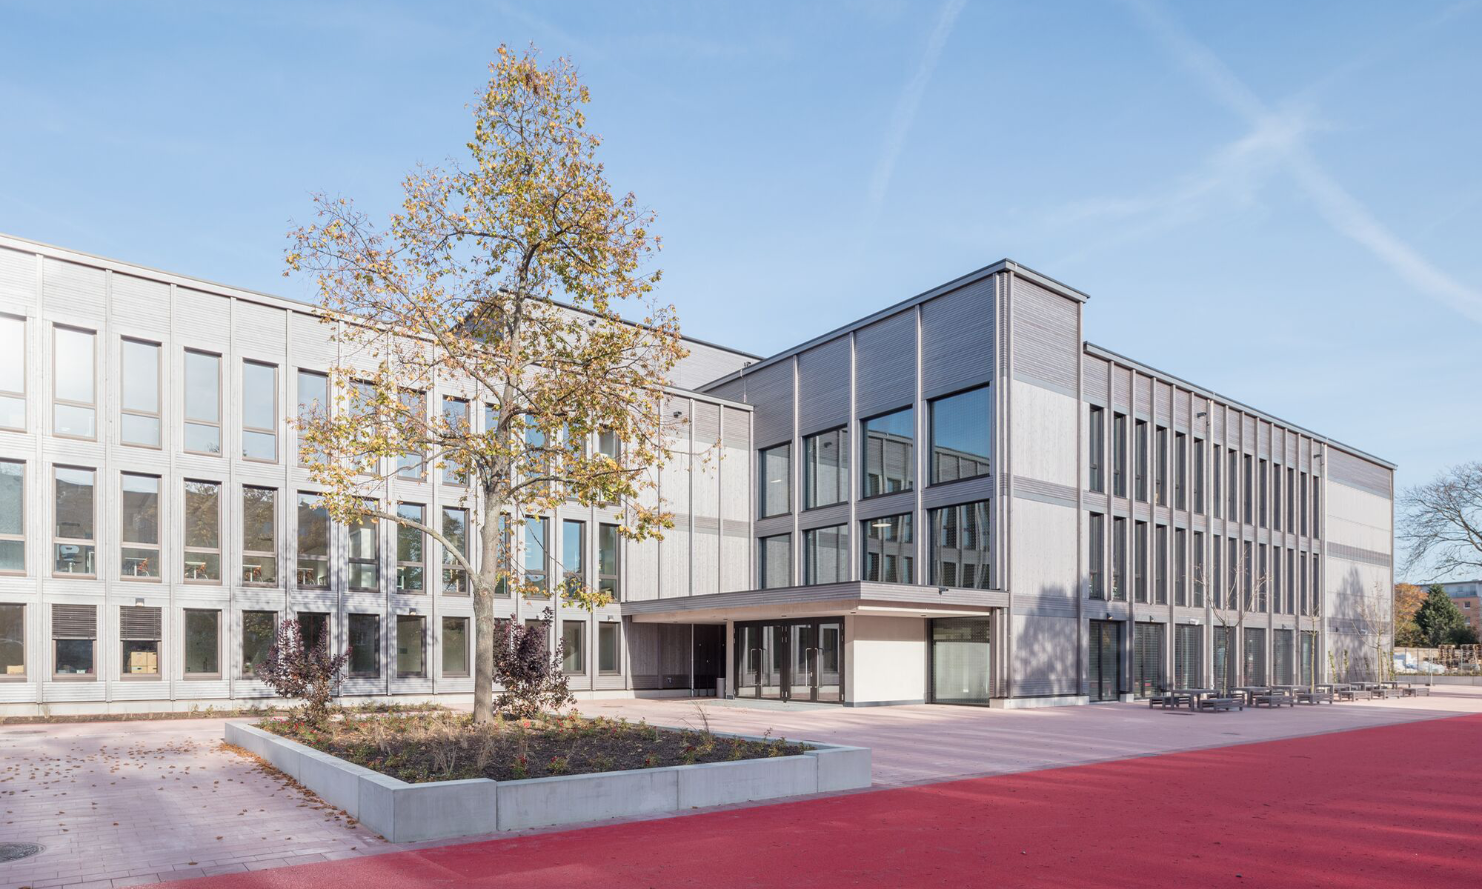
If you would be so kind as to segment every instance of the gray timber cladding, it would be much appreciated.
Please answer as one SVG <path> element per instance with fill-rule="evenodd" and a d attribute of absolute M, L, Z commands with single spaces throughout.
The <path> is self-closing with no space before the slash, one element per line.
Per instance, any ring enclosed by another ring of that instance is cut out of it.
<path fill-rule="evenodd" d="M 849 420 L 851 356 L 849 336 L 842 336 L 800 354 L 797 358 L 798 366 L 798 412 L 799 434 L 804 435 L 842 425 Z"/>
<path fill-rule="evenodd" d="M 1369 461 L 1336 449 L 1328 451 L 1328 473 L 1331 480 L 1387 498 L 1391 497 L 1391 474 L 1388 470 Z"/>
<path fill-rule="evenodd" d="M 1080 350 L 1077 322 L 1080 308 L 1079 304 L 1016 276 L 1013 280 L 1014 308 L 1014 333 L 1013 360 L 1015 376 L 1045 384 L 1063 393 L 1074 396 L 1076 392 L 1077 355 Z"/>
<path fill-rule="evenodd" d="M 901 313 L 862 328 L 855 333 L 856 409 L 860 415 L 867 416 L 898 407 L 913 401 L 916 376 L 916 317 L 914 311 Z"/>
<path fill-rule="evenodd" d="M 989 276 L 950 293 L 923 303 L 921 307 L 921 353 L 923 394 L 927 399 L 989 381 L 993 374 L 995 323 L 994 310 L 995 276 Z"/>

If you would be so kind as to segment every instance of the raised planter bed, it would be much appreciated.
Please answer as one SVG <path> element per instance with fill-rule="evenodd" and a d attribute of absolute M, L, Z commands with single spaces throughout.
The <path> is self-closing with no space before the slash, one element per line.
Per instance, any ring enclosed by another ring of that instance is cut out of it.
<path fill-rule="evenodd" d="M 479 779 L 407 783 L 274 734 L 245 722 L 228 722 L 224 740 L 258 756 L 392 842 L 408 842 L 478 835 L 502 831 L 674 813 L 697 808 L 866 788 L 871 784 L 870 749 L 804 742 L 809 749 L 798 755 L 505 781 Z M 719 736 L 759 741 L 765 739 L 715 733 Z"/>

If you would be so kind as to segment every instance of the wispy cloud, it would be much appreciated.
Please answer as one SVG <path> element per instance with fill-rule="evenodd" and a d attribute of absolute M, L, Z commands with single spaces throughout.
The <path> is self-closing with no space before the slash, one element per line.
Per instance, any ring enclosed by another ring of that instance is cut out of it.
<path fill-rule="evenodd" d="M 1374 213 L 1327 172 L 1307 146 L 1304 127 L 1292 125 L 1291 117 L 1269 109 L 1215 54 L 1172 21 L 1150 0 L 1127 0 L 1147 28 L 1185 68 L 1198 77 L 1222 104 L 1245 120 L 1258 138 L 1256 143 L 1276 157 L 1329 226 L 1360 246 L 1416 289 L 1474 321 L 1482 324 L 1482 292 L 1453 278 L 1388 228 Z"/>
<path fill-rule="evenodd" d="M 886 131 L 884 143 L 870 180 L 868 194 L 868 207 L 871 220 L 877 215 L 887 192 L 906 139 L 912 127 L 923 95 L 966 0 L 947 0 L 940 9 L 925 50 L 916 71 L 900 95 Z"/>

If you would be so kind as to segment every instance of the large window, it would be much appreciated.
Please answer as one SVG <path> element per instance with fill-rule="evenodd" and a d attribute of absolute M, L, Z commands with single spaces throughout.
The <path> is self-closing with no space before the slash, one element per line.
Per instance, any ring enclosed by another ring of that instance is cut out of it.
<path fill-rule="evenodd" d="M 254 679 L 256 667 L 265 661 L 273 644 L 276 628 L 276 611 L 244 611 L 242 615 L 241 657 L 241 676 Z"/>
<path fill-rule="evenodd" d="M 184 405 L 185 409 L 184 446 L 187 452 L 216 455 L 221 454 L 220 404 L 221 398 L 219 355 L 186 349 L 184 356 Z"/>
<path fill-rule="evenodd" d="M 931 401 L 929 407 L 931 452 L 930 481 L 936 483 L 972 478 L 988 474 L 991 468 L 992 438 L 992 404 L 990 387 L 984 386 Z"/>
<path fill-rule="evenodd" d="M 601 623 L 597 625 L 598 647 L 598 674 L 620 674 L 619 639 L 619 625 L 615 623 Z"/>
<path fill-rule="evenodd" d="M 598 577 L 599 591 L 614 601 L 620 601 L 620 536 L 617 524 L 599 524 L 598 543 Z"/>
<path fill-rule="evenodd" d="M 1312 481 L 1312 539 L 1321 539 L 1321 477 L 1314 474 Z"/>
<path fill-rule="evenodd" d="M 1196 530 L 1193 534 L 1192 553 L 1192 585 L 1193 595 L 1192 606 L 1197 607 L 1204 607 L 1205 590 L 1208 583 L 1205 566 L 1205 533 Z"/>
<path fill-rule="evenodd" d="M 412 423 L 413 435 L 422 428 L 426 421 L 426 394 L 416 390 L 402 389 L 398 394 L 400 405 Z M 422 480 L 425 474 L 425 455 L 420 452 L 399 455 L 397 459 L 397 475 L 403 479 Z"/>
<path fill-rule="evenodd" d="M 354 591 L 375 591 L 380 589 L 379 578 L 379 520 L 375 515 L 363 514 L 356 517 L 348 526 L 348 554 L 349 588 Z M 364 501 L 363 505 L 366 510 L 379 509 L 373 501 Z"/>
<path fill-rule="evenodd" d="M 269 586 L 278 584 L 277 578 L 276 489 L 244 485 L 242 492 L 243 541 L 242 580 L 244 584 Z"/>
<path fill-rule="evenodd" d="M 790 533 L 761 538 L 758 542 L 759 568 L 759 588 L 764 589 L 783 588 L 791 585 L 792 555 Z"/>
<path fill-rule="evenodd" d="M 1180 510 L 1187 509 L 1186 500 L 1188 485 L 1188 470 L 1187 439 L 1185 433 L 1175 433 L 1173 458 L 1174 462 L 1174 507 Z"/>
<path fill-rule="evenodd" d="M 425 554 L 425 533 L 418 528 L 399 523 L 396 527 L 397 557 L 396 591 L 405 594 L 419 594 L 424 592 L 426 559 Z M 425 523 L 425 505 L 416 503 L 399 503 L 397 510 L 399 516 L 420 525 Z"/>
<path fill-rule="evenodd" d="M 930 550 L 930 582 L 935 585 L 966 588 L 987 589 L 992 588 L 990 501 L 982 500 L 969 503 L 929 510 L 929 522 L 931 527 Z"/>
<path fill-rule="evenodd" d="M 1113 495 L 1117 497 L 1126 497 L 1126 451 L 1127 419 L 1125 415 L 1120 413 L 1115 413 L 1113 417 L 1111 456 L 1113 484 Z"/>
<path fill-rule="evenodd" d="M 54 469 L 55 498 L 54 559 L 53 574 L 62 576 L 95 577 L 95 470 L 59 466 Z"/>
<path fill-rule="evenodd" d="M 1252 455 L 1246 454 L 1243 459 L 1244 474 L 1243 479 L 1243 521 L 1247 524 L 1254 524 L 1254 498 L 1253 494 L 1254 476 L 1252 469 Z"/>
<path fill-rule="evenodd" d="M 1169 545 L 1168 526 L 1159 524 L 1155 529 L 1155 559 L 1153 569 L 1155 577 L 1154 584 L 1154 604 L 1163 605 L 1168 603 Z"/>
<path fill-rule="evenodd" d="M 301 588 L 329 588 L 329 576 L 330 522 L 328 512 L 319 495 L 299 491 L 297 507 L 297 540 L 296 585 Z"/>
<path fill-rule="evenodd" d="M 249 460 L 272 462 L 277 461 L 278 395 L 277 365 L 245 359 L 243 364 L 242 391 L 243 398 L 242 411 L 242 456 Z"/>
<path fill-rule="evenodd" d="M 328 378 L 326 374 L 314 371 L 299 369 L 297 376 L 298 417 L 301 425 L 308 422 L 325 419 L 329 408 L 328 385 Z M 299 432 L 299 461 L 320 460 L 323 454 L 319 450 L 304 444 L 304 434 L 301 428 Z"/>
<path fill-rule="evenodd" d="M 1120 517 L 1113 517 L 1112 544 L 1111 589 L 1111 599 L 1117 601 L 1125 601 L 1127 597 L 1127 588 L 1125 583 L 1126 573 L 1126 557 L 1127 541 L 1125 528 L 1126 520 Z"/>
<path fill-rule="evenodd" d="M 1222 447 L 1216 444 L 1213 448 L 1212 471 L 1212 515 L 1217 518 L 1222 517 L 1223 513 L 1222 480 L 1223 471 L 1222 452 Z"/>
<path fill-rule="evenodd" d="M 549 595 L 548 569 L 549 518 L 543 517 L 526 517 L 524 525 L 524 582 L 532 588 L 533 595 L 542 596 Z"/>
<path fill-rule="evenodd" d="M 1148 527 L 1146 522 L 1134 522 L 1134 568 L 1133 587 L 1134 601 L 1141 603 L 1148 602 L 1148 560 L 1149 552 Z"/>
<path fill-rule="evenodd" d="M 27 671 L 26 658 L 25 605 L 10 603 L 0 603 L 0 681 L 25 679 Z"/>
<path fill-rule="evenodd" d="M 185 531 L 184 548 L 184 576 L 187 581 L 218 583 L 221 579 L 220 518 L 220 484 L 215 482 L 186 480 L 184 484 L 185 499 L 184 522 Z"/>
<path fill-rule="evenodd" d="M 843 502 L 848 499 L 849 489 L 848 429 L 843 427 L 809 436 L 803 440 L 804 454 L 804 508 L 815 508 Z"/>
<path fill-rule="evenodd" d="M 156 476 L 125 473 L 121 475 L 121 520 L 120 537 L 121 577 L 125 579 L 158 580 L 160 576 L 160 478 Z"/>
<path fill-rule="evenodd" d="M 1175 606 L 1188 606 L 1187 547 L 1187 534 L 1186 529 L 1178 528 L 1174 532 L 1174 550 L 1173 554 L 1174 562 L 1173 573 L 1175 597 Z"/>
<path fill-rule="evenodd" d="M 158 679 L 160 675 L 160 644 L 162 636 L 162 609 L 158 607 L 140 607 L 122 606 L 119 610 L 120 622 L 119 626 L 122 657 L 122 676 L 126 678 L 147 678 Z"/>
<path fill-rule="evenodd" d="M 863 496 L 868 497 L 912 489 L 914 485 L 914 409 L 907 408 L 868 419 L 861 424 L 865 441 L 865 457 Z"/>
<path fill-rule="evenodd" d="M 561 625 L 562 663 L 563 671 L 569 674 L 582 674 L 586 673 L 585 658 L 586 623 L 582 620 L 564 620 Z"/>
<path fill-rule="evenodd" d="M 442 676 L 447 677 L 465 677 L 469 675 L 469 638 L 468 629 L 469 619 L 465 617 L 442 617 Z"/>
<path fill-rule="evenodd" d="M 53 432 L 59 436 L 87 439 L 96 439 L 96 337 L 93 332 L 58 326 L 54 328 L 54 349 L 52 367 L 54 378 L 53 403 Z"/>
<path fill-rule="evenodd" d="M 1272 468 L 1271 491 L 1271 519 L 1273 531 L 1283 531 L 1283 492 L 1284 474 L 1282 466 L 1274 464 Z"/>
<path fill-rule="evenodd" d="M 1158 506 L 1168 506 L 1168 480 L 1169 464 L 1168 441 L 1168 429 L 1160 426 L 1155 429 L 1154 472 L 1155 501 Z"/>
<path fill-rule="evenodd" d="M 865 539 L 862 580 L 869 581 L 910 584 L 914 582 L 914 547 L 912 529 L 912 515 L 908 513 L 871 519 L 863 521 Z"/>
<path fill-rule="evenodd" d="M 760 450 L 760 460 L 762 484 L 761 497 L 761 517 L 784 514 L 790 511 L 790 481 L 791 477 L 790 445 L 785 444 Z"/>
<path fill-rule="evenodd" d="M 466 435 L 469 429 L 469 402 L 465 399 L 446 396 L 443 399 L 443 416 L 449 430 L 449 435 L 456 437 Z M 447 484 L 465 485 L 469 482 L 467 468 L 451 455 L 444 453 L 442 457 L 443 469 L 443 481 Z"/>
<path fill-rule="evenodd" d="M 24 574 L 26 569 L 25 546 L 25 464 L 18 461 L 0 460 L 0 574 Z"/>
<path fill-rule="evenodd" d="M 26 322 L 22 317 L 0 314 L 0 428 L 22 431 L 26 430 Z"/>
<path fill-rule="evenodd" d="M 160 344 L 125 337 L 121 342 L 120 423 L 120 441 L 125 444 L 159 448 L 161 444 Z"/>
<path fill-rule="evenodd" d="M 804 561 L 804 586 L 848 581 L 848 525 L 836 525 L 828 527 L 804 530 L 803 535 Z"/>
<path fill-rule="evenodd" d="M 1192 479 L 1193 497 L 1193 512 L 1200 515 L 1204 514 L 1205 506 L 1205 443 L 1201 438 L 1193 441 L 1193 475 Z"/>
<path fill-rule="evenodd" d="M 295 617 L 298 624 L 299 635 L 301 644 L 305 650 L 322 649 L 328 651 L 331 643 L 330 628 L 330 615 L 326 612 L 296 612 Z"/>
<path fill-rule="evenodd" d="M 1239 519 L 1238 505 L 1239 455 L 1236 451 L 1227 449 L 1226 458 L 1227 467 L 1226 490 L 1226 518 L 1233 521 Z"/>
<path fill-rule="evenodd" d="M 562 553 L 560 569 L 561 573 L 561 593 L 568 596 L 580 593 L 586 586 L 585 560 L 586 544 L 586 524 L 580 521 L 570 520 L 562 520 Z"/>
<path fill-rule="evenodd" d="M 1258 485 L 1258 524 L 1262 527 L 1268 527 L 1268 477 L 1269 469 L 1267 460 L 1260 460 L 1258 464 L 1259 468 Z"/>
<path fill-rule="evenodd" d="M 1144 502 L 1148 502 L 1148 473 L 1149 455 L 1148 426 L 1146 421 L 1138 420 L 1134 424 L 1135 437 L 1134 444 L 1134 477 L 1135 499 Z"/>
<path fill-rule="evenodd" d="M 220 610 L 185 609 L 183 617 L 184 641 L 183 673 L 187 679 L 211 679 L 220 678 Z"/>
<path fill-rule="evenodd" d="M 380 616 L 375 614 L 353 614 L 348 614 L 349 658 L 348 673 L 351 678 L 378 678 L 380 674 Z"/>
<path fill-rule="evenodd" d="M 467 595 L 469 591 L 469 579 L 467 570 L 463 568 L 455 556 L 455 552 L 466 557 L 469 552 L 468 545 L 468 510 L 463 508 L 445 507 L 442 510 L 442 534 L 451 546 L 444 545 L 442 556 L 442 590 L 444 595 Z"/>
<path fill-rule="evenodd" d="M 96 673 L 95 659 L 97 631 L 96 605 L 52 604 L 53 673 L 56 679 L 77 679 L 94 677 Z"/>
<path fill-rule="evenodd" d="M 422 616 L 398 615 L 396 619 L 396 671 L 398 678 L 420 678 L 426 675 L 425 656 L 425 620 Z"/>
<path fill-rule="evenodd" d="M 1106 599 L 1105 578 L 1105 517 L 1101 514 L 1093 513 L 1089 515 L 1088 526 L 1089 596 L 1093 599 Z"/>
<path fill-rule="evenodd" d="M 1105 441 L 1105 410 L 1098 406 L 1090 406 L 1089 411 L 1088 434 L 1087 446 L 1089 467 L 1088 476 L 1088 489 L 1095 492 L 1104 492 L 1105 481 L 1103 468 Z"/>

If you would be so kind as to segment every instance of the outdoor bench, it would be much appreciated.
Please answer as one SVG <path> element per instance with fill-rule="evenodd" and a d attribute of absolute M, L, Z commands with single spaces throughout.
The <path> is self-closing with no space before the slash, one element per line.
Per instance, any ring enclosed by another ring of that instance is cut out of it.
<path fill-rule="evenodd" d="M 1223 698 L 1206 698 L 1201 700 L 1198 705 L 1200 709 L 1211 710 L 1222 710 L 1227 711 L 1231 709 L 1237 709 L 1244 710 L 1244 703 L 1239 699 L 1231 697 L 1225 697 Z"/>
<path fill-rule="evenodd" d="M 1289 695 L 1282 693 L 1269 693 L 1267 694 L 1259 694 L 1253 695 L 1253 706 L 1264 706 L 1275 708 L 1284 705 L 1295 706 L 1295 700 Z"/>
<path fill-rule="evenodd" d="M 1405 696 L 1416 696 L 1423 693 L 1424 695 L 1429 696 L 1431 692 L 1430 686 L 1426 685 L 1406 685 L 1401 687 L 1402 694 Z"/>
<path fill-rule="evenodd" d="M 1300 691 L 1295 693 L 1296 702 L 1315 705 L 1325 701 L 1330 704 L 1334 703 L 1334 697 L 1332 692 L 1320 691 Z"/>
<path fill-rule="evenodd" d="M 1337 700 L 1351 701 L 1355 701 L 1357 698 L 1358 691 L 1354 689 L 1339 689 L 1335 693 Z"/>

